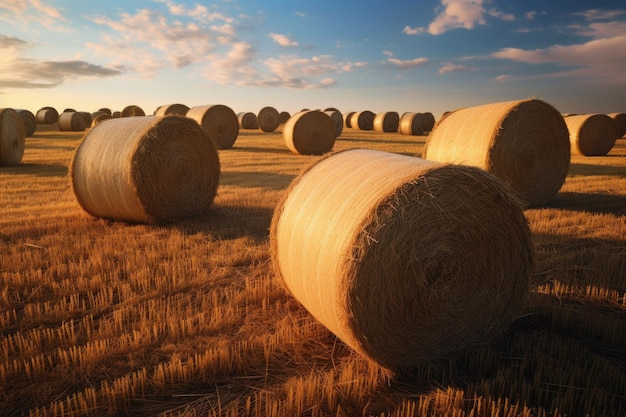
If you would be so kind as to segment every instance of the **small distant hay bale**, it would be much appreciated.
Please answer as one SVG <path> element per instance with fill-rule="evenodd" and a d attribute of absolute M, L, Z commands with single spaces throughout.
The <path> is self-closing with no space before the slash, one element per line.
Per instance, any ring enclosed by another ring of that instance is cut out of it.
<path fill-rule="evenodd" d="M 26 127 L 22 118 L 13 108 L 0 108 L 0 166 L 12 166 L 20 164 L 24 155 L 26 132 Z"/>
<path fill-rule="evenodd" d="M 324 113 L 330 117 L 334 125 L 335 129 L 335 136 L 338 137 L 340 136 L 343 130 L 343 117 L 341 113 L 337 110 L 325 110 Z"/>
<path fill-rule="evenodd" d="M 520 313 L 528 296 L 534 261 L 531 234 L 519 202 L 495 176 L 475 167 L 436 163 L 418 158 L 373 150 L 353 149 L 336 153 L 319 161 L 294 180 L 274 212 L 270 230 L 270 246 L 275 270 L 293 296 L 318 320 L 358 353 L 392 370 L 413 367 L 421 361 L 454 356 L 477 345 L 488 343 L 503 333 Z"/>
<path fill-rule="evenodd" d="M 315 110 L 300 112 L 294 115 L 285 123 L 283 130 L 283 137 L 287 146 L 292 152 L 303 155 L 321 155 L 330 151 L 333 147 L 336 139 L 335 132 L 335 127 L 330 117 L 324 113 Z"/>
<path fill-rule="evenodd" d="M 423 112 L 425 113 L 420 113 L 416 116 L 418 120 L 417 121 L 420 125 L 421 130 L 426 133 L 427 132 L 431 132 L 434 127 L 435 123 L 435 119 L 433 114 L 429 112 Z"/>
<path fill-rule="evenodd" d="M 587 156 L 601 156 L 605 155 L 612 149 L 615 144 L 618 134 L 617 126 L 615 122 L 610 116 L 603 114 L 588 114 L 584 115 L 569 116 L 564 119 L 569 131 L 569 137 L 571 144 L 571 153 Z"/>
<path fill-rule="evenodd" d="M 282 111 L 279 113 L 279 117 L 280 123 L 284 123 L 288 121 L 291 116 L 289 112 L 286 111 Z"/>
<path fill-rule="evenodd" d="M 108 115 L 112 115 L 112 112 L 110 108 L 102 107 L 104 108 L 101 108 L 97 111 L 100 112 L 107 113 Z"/>
<path fill-rule="evenodd" d="M 140 107 L 136 105 L 127 105 L 121 112 L 121 117 L 128 117 L 145 116 L 145 114 L 144 110 Z"/>
<path fill-rule="evenodd" d="M 398 131 L 403 135 L 417 135 L 421 136 L 425 133 L 422 129 L 422 125 L 418 116 L 421 113 L 413 112 L 405 112 L 401 117 L 399 121 Z"/>
<path fill-rule="evenodd" d="M 375 114 L 368 110 L 364 110 L 362 111 L 354 113 L 350 121 L 350 125 L 353 129 L 366 130 L 374 130 L 374 118 Z"/>
<path fill-rule="evenodd" d="M 428 160 L 476 166 L 493 174 L 510 186 L 519 198 L 528 206 L 538 206 L 544 204 L 556 195 L 563 184 L 568 172 L 570 160 L 570 146 L 567 127 L 562 116 L 553 106 L 540 100 L 530 99 L 490 104 L 456 110 L 440 120 L 429 135 L 424 148 L 423 157 Z"/>
<path fill-rule="evenodd" d="M 169 104 L 160 106 L 155 110 L 154 115 L 159 116 L 174 115 L 185 116 L 190 108 L 183 104 L 178 103 Z"/>
<path fill-rule="evenodd" d="M 352 116 L 356 113 L 355 111 L 351 111 L 349 112 L 343 113 L 344 125 L 347 128 L 352 128 L 351 120 Z"/>
<path fill-rule="evenodd" d="M 36 129 L 36 118 L 34 114 L 28 110 L 24 109 L 14 109 L 19 115 L 24 122 L 25 128 L 26 136 L 31 136 L 35 133 Z"/>
<path fill-rule="evenodd" d="M 373 130 L 380 132 L 397 132 L 399 123 L 399 113 L 392 111 L 385 112 L 380 112 L 375 115 L 373 122 Z"/>
<path fill-rule="evenodd" d="M 37 123 L 42 124 L 52 124 L 57 123 L 59 115 L 56 109 L 52 107 L 43 107 L 36 112 L 36 119 Z"/>
<path fill-rule="evenodd" d="M 112 116 L 106 113 L 102 112 L 93 117 L 92 120 L 91 126 L 93 129 L 93 127 L 106 120 L 112 119 Z"/>
<path fill-rule="evenodd" d="M 88 112 L 82 111 L 78 112 L 81 114 L 85 121 L 85 123 L 86 127 L 87 127 L 91 126 L 93 119 L 92 114 Z"/>
<path fill-rule="evenodd" d="M 112 118 L 118 118 L 122 117 L 122 115 L 121 111 L 114 111 L 112 114 Z"/>
<path fill-rule="evenodd" d="M 58 120 L 59 130 L 64 131 L 83 131 L 86 129 L 87 125 L 84 117 L 81 113 L 73 111 L 74 112 L 65 112 L 60 114 Z"/>
<path fill-rule="evenodd" d="M 239 130 L 239 126 L 237 116 L 231 108 L 225 105 L 205 105 L 191 108 L 187 113 L 187 117 L 196 121 L 206 133 L 211 141 L 215 144 L 218 149 L 228 149 L 233 146 L 238 136 Z"/>
<path fill-rule="evenodd" d="M 270 106 L 263 107 L 258 113 L 257 116 L 258 125 L 261 130 L 265 132 L 272 132 L 277 129 L 280 124 L 279 112 L 275 108 Z"/>
<path fill-rule="evenodd" d="M 340 113 L 341 115 L 341 113 L 338 108 L 332 107 L 328 107 L 323 109 L 324 112 L 329 111 L 336 111 Z"/>
<path fill-rule="evenodd" d="M 249 112 L 241 112 L 237 114 L 239 126 L 242 129 L 257 129 L 259 128 L 256 114 Z"/>
<path fill-rule="evenodd" d="M 617 132 L 618 136 L 616 137 L 620 138 L 624 137 L 625 134 L 626 136 L 626 113 L 621 113 L 617 112 L 615 113 L 609 113 L 608 116 L 612 118 L 615 122 L 617 127 Z"/>
<path fill-rule="evenodd" d="M 196 122 L 189 118 L 174 116 L 146 116 L 140 117 L 111 119 L 97 125 L 88 132 L 74 154 L 70 174 L 73 190 L 78 202 L 86 212 L 95 217 L 147 223 L 160 223 L 193 216 L 207 212 L 217 192 L 220 170 L 218 153 L 214 145 Z"/>

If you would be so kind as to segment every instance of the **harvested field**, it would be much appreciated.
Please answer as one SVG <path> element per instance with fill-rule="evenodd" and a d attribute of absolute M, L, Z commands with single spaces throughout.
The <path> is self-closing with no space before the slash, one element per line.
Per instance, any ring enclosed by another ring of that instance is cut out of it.
<path fill-rule="evenodd" d="M 428 360 L 403 373 L 393 374 L 353 351 L 308 313 L 287 291 L 273 269 L 270 254 L 269 228 L 274 209 L 295 177 L 323 156 L 293 154 L 286 146 L 280 128 L 271 133 L 241 129 L 234 147 L 219 151 L 221 174 L 218 192 L 210 211 L 201 217 L 156 225 L 98 219 L 85 213 L 75 199 L 68 175 L 72 158 L 84 132 L 59 131 L 56 124 L 39 125 L 33 136 L 27 138 L 21 165 L 0 168 L 0 247 L 0 415 L 4 416 L 122 415 L 145 416 L 342 416 L 367 415 L 406 416 L 625 416 L 626 407 L 626 139 L 619 139 L 606 157 L 573 156 L 563 188 L 545 205 L 523 211 L 531 229 L 536 261 L 529 304 L 502 337 L 462 353 L 454 359 Z M 427 137 L 344 128 L 332 151 L 366 148 L 412 156 L 421 154 Z"/>

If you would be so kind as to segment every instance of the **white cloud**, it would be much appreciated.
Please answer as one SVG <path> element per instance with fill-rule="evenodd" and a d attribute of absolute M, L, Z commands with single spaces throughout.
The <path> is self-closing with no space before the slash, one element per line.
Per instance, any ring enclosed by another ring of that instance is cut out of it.
<path fill-rule="evenodd" d="M 626 22 L 614 21 L 615 22 L 599 23 L 591 23 L 587 28 L 583 28 L 577 32 L 582 35 L 591 37 L 595 39 L 599 39 L 615 37 L 626 34 Z"/>
<path fill-rule="evenodd" d="M 442 75 L 446 73 L 459 72 L 468 70 L 468 67 L 464 65 L 448 63 L 442 66 L 438 71 L 438 73 Z"/>
<path fill-rule="evenodd" d="M 393 56 L 393 53 L 392 52 L 388 50 L 385 50 L 381 53 L 384 55 L 391 57 Z"/>
<path fill-rule="evenodd" d="M 505 21 L 515 21 L 515 16 L 511 14 L 505 13 L 496 9 L 490 9 L 488 12 L 489 15 Z"/>
<path fill-rule="evenodd" d="M 428 62 L 428 58 L 415 58 L 411 60 L 402 60 L 394 58 L 388 58 L 387 61 L 392 64 L 398 67 L 403 69 L 414 68 L 422 66 Z"/>
<path fill-rule="evenodd" d="M 286 47 L 294 47 L 299 45 L 299 43 L 298 42 L 293 40 L 290 35 L 281 34 L 273 33 L 273 32 L 269 34 L 269 36 L 273 41 L 281 46 Z"/>
<path fill-rule="evenodd" d="M 502 82 L 506 80 L 511 78 L 511 76 L 509 75 L 503 74 L 494 78 L 494 80 L 498 82 Z"/>
<path fill-rule="evenodd" d="M 408 35 L 416 35 L 427 31 L 426 29 L 421 27 L 413 28 L 408 25 L 406 25 L 403 30 L 403 34 L 404 33 Z"/>
<path fill-rule="evenodd" d="M 576 13 L 576 15 L 581 15 L 588 20 L 601 20 L 614 19 L 618 17 L 626 14 L 626 10 L 609 10 L 595 9 L 591 9 L 580 13 Z"/>
<path fill-rule="evenodd" d="M 306 16 L 304 12 L 296 11 L 295 14 L 299 17 L 304 17 Z"/>
<path fill-rule="evenodd" d="M 537 11 L 529 11 L 524 14 L 524 18 L 528 20 L 533 20 L 537 15 Z"/>
<path fill-rule="evenodd" d="M 32 0 L 28 1 L 20 0 L 3 0 L 0 4 L 0 19 L 13 24 L 17 22 L 28 25 L 33 24 L 41 25 L 49 30 L 60 31 L 69 31 L 69 29 L 62 24 L 68 21 L 64 16 L 61 10 L 46 4 L 40 0 Z"/>

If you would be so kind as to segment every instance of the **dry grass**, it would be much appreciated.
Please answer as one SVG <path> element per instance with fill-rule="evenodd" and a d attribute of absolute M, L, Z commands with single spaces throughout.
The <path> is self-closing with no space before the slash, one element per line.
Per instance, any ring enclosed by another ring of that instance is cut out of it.
<path fill-rule="evenodd" d="M 311 317 L 281 286 L 270 266 L 268 230 L 273 210 L 293 177 L 321 157 L 296 155 L 286 148 L 280 132 L 241 131 L 235 147 L 220 152 L 222 175 L 214 206 L 207 216 L 163 226 L 107 221 L 87 216 L 75 201 L 67 175 L 69 164 L 82 134 L 55 130 L 54 126 L 42 126 L 27 142 L 21 166 L 0 167 L 0 253 L 0 408 L 3 416 L 121 415 L 222 416 L 366 415 L 547 416 L 624 416 L 626 405 L 626 139 L 620 139 L 607 157 L 573 157 L 570 172 L 560 193 L 547 206 L 525 210 L 532 231 L 538 262 L 533 284 L 533 303 L 503 338 L 468 352 L 453 360 L 426 362 L 407 374 L 392 375 L 354 353 Z M 426 137 L 344 129 L 333 150 L 361 147 L 411 155 L 421 153 Z"/>

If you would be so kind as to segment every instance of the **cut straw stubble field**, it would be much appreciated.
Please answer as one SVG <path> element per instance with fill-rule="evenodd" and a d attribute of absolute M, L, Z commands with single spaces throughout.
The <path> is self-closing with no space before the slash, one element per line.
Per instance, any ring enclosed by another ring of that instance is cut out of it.
<path fill-rule="evenodd" d="M 561 192 L 547 206 L 525 210 L 538 254 L 530 304 L 504 337 L 447 361 L 427 361 L 405 375 L 391 375 L 346 347 L 289 296 L 271 268 L 268 230 L 273 211 L 293 178 L 322 157 L 295 155 L 286 148 L 281 133 L 241 132 L 234 148 L 220 151 L 221 181 L 212 210 L 200 218 L 161 225 L 115 222 L 89 217 L 76 203 L 66 174 L 81 134 L 56 131 L 53 125 L 41 127 L 27 142 L 22 165 L 0 168 L 0 205 L 4 209 L 0 222 L 0 409 L 7 415 L 201 415 L 380 415 L 476 415 L 557 416 L 585 414 L 622 417 L 626 376 L 626 288 L 624 251 L 626 230 L 622 208 L 626 198 L 626 140 L 620 139 L 607 157 L 573 157 L 570 172 Z M 366 148 L 411 155 L 420 154 L 427 138 L 345 129 L 333 149 Z"/>

